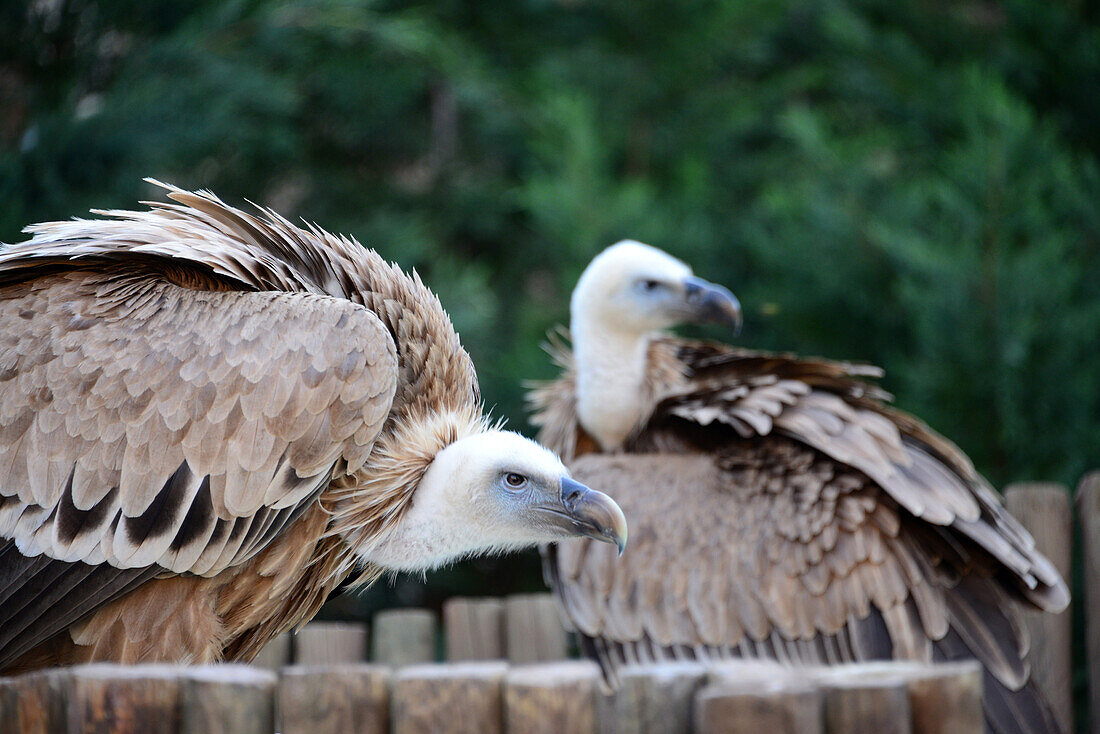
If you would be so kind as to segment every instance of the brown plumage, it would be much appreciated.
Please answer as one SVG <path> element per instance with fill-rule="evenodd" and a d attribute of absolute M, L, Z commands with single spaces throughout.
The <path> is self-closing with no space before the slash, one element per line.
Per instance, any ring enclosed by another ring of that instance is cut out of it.
<path fill-rule="evenodd" d="M 208 662 L 223 659 L 249 660 L 273 636 L 312 617 L 331 591 L 356 571 L 369 582 L 385 568 L 427 568 L 470 553 L 521 547 L 552 536 L 598 534 L 621 543 L 626 531 L 610 500 L 571 481 L 555 456 L 514 434 L 490 429 L 482 414 L 475 371 L 439 301 L 423 284 L 354 241 L 311 227 L 302 230 L 268 209 L 252 215 L 228 206 L 210 194 L 167 187 L 176 203 L 155 203 L 149 212 L 102 212 L 112 218 L 31 226 L 33 239 L 0 252 L 0 672 L 87 660 Z M 499 477 L 522 478 L 529 492 L 518 502 Z"/>
<path fill-rule="evenodd" d="M 976 657 L 986 668 L 986 717 L 995 731 L 1058 731 L 1050 710 L 1029 678 L 1021 607 L 1062 610 L 1069 600 L 1066 584 L 960 449 L 918 420 L 886 405 L 889 396 L 869 380 L 881 374 L 875 367 L 751 351 L 654 334 L 652 330 L 687 321 L 740 320 L 739 307 L 729 292 L 693 277 L 682 263 L 638 243 L 621 243 L 597 258 L 582 277 L 572 302 L 573 353 L 555 336 L 551 352 L 564 371 L 558 380 L 535 387 L 530 396 L 540 441 L 558 452 L 582 480 L 597 481 L 618 499 L 632 526 L 631 550 L 619 561 L 588 542 L 565 542 L 545 550 L 547 576 L 568 616 L 611 681 L 620 666 L 639 660 L 703 657 L 768 657 L 795 664 L 826 664 L 882 658 L 933 660 Z"/>

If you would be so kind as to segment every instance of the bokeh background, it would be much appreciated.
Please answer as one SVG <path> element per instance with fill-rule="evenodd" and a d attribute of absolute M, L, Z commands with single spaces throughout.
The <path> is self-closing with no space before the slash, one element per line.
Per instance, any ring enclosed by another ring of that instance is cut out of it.
<path fill-rule="evenodd" d="M 477 364 L 488 405 L 526 432 L 522 381 L 555 374 L 539 344 L 549 327 L 567 320 L 568 295 L 579 272 L 599 249 L 627 236 L 663 247 L 738 294 L 746 309 L 745 345 L 878 363 L 897 402 L 958 442 L 995 484 L 1032 478 L 1073 483 L 1100 458 L 1100 7 L 1078 0 L 691 0 L 461 2 L 193 0 L 0 0 L 0 242 L 16 242 L 24 225 L 164 196 L 141 177 L 212 189 L 233 204 L 251 200 L 351 235 L 421 275 L 442 297 Z M 420 579 L 399 578 L 330 605 L 327 615 L 357 615 L 395 604 L 438 604 L 445 595 L 503 593 L 542 588 L 536 555 L 472 562 Z"/>

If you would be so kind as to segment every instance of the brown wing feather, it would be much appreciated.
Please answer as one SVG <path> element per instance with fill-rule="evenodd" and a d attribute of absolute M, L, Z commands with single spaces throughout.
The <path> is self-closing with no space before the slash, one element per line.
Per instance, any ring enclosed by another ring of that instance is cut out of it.
<path fill-rule="evenodd" d="M 397 367 L 392 337 L 374 314 L 348 300 L 298 293 L 207 292 L 187 289 L 144 269 L 106 274 L 92 268 L 46 276 L 0 289 L 0 361 L 4 379 L 0 384 L 0 537 L 15 540 L 23 556 L 54 558 L 60 563 L 212 575 L 246 560 L 268 545 L 327 486 L 335 468 L 352 472 L 361 465 L 380 430 L 395 391 Z M 24 578 L 0 580 L 31 611 L 43 587 L 24 573 Z M 72 615 L 53 614 L 52 630 L 61 629 L 114 598 L 109 593 L 90 609 L 70 597 Z M 4 647 L 3 656 L 25 647 L 25 639 Z"/>
<path fill-rule="evenodd" d="M 1019 593 L 1040 608 L 1059 610 L 1069 604 L 1068 588 L 1050 562 L 1035 550 L 1033 539 L 1003 507 L 997 495 L 958 448 L 918 420 L 882 404 L 883 392 L 858 378 L 875 373 L 874 368 L 816 360 L 802 360 L 786 355 L 767 355 L 730 349 L 724 355 L 712 344 L 701 358 L 693 344 L 668 341 L 668 345 L 689 359 L 690 379 L 656 407 L 646 434 L 640 437 L 637 446 L 660 440 L 661 416 L 666 414 L 702 425 L 727 424 L 743 436 L 786 435 L 869 477 L 912 516 L 933 525 L 946 526 L 996 559 Z M 720 431 L 711 431 L 706 446 L 717 446 L 724 440 Z M 726 399 L 738 385 L 748 388 L 744 395 Z"/>

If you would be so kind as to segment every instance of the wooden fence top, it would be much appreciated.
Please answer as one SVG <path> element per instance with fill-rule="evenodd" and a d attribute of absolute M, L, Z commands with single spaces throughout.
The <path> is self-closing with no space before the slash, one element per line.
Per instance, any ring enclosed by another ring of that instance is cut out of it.
<path fill-rule="evenodd" d="M 454 663 L 426 663 L 407 666 L 398 669 L 395 676 L 395 680 L 418 679 L 448 679 L 463 678 L 487 680 L 503 679 L 508 672 L 509 666 L 505 661 L 463 661 Z"/>
<path fill-rule="evenodd" d="M 777 730 L 776 726 L 800 731 L 840 734 L 849 723 L 870 715 L 900 732 L 962 732 L 981 719 L 980 669 L 976 663 L 925 665 L 910 663 L 870 663 L 818 669 L 792 669 L 767 661 L 732 661 L 709 665 L 687 662 L 629 666 L 622 671 L 623 686 L 610 696 L 599 692 L 600 670 L 586 660 L 509 666 L 504 660 L 410 665 L 396 670 L 375 664 L 285 667 L 278 674 L 251 666 L 83 665 L 0 680 L 0 722 L 14 721 L 21 732 L 26 721 L 47 721 L 38 731 L 132 731 L 115 727 L 138 717 L 143 725 L 156 721 L 164 733 L 234 732 L 326 734 L 368 727 L 371 731 L 416 732 L 461 732 L 475 727 L 479 734 L 532 734 L 566 731 L 590 734 L 676 730 L 701 734 L 728 732 L 731 725 Z M 61 699 L 43 700 L 43 715 L 24 711 L 45 676 Z M 928 690 L 908 687 L 913 680 L 935 680 L 937 685 Z M 3 707 L 21 699 L 24 705 L 8 711 Z M 977 689 L 968 688 L 967 675 L 978 681 Z M 943 721 L 963 721 L 963 726 L 944 726 Z"/>

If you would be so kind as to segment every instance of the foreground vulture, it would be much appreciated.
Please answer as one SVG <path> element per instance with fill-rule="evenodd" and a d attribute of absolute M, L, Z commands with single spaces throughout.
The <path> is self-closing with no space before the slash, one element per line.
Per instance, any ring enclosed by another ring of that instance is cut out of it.
<path fill-rule="evenodd" d="M 530 394 L 541 441 L 564 457 L 580 480 L 598 481 L 618 499 L 632 526 L 631 550 L 619 562 L 589 542 L 564 543 L 545 550 L 547 577 L 588 650 L 613 683 L 619 667 L 632 662 L 679 658 L 765 657 L 795 664 L 825 664 L 874 659 L 940 660 L 975 657 L 984 664 L 986 720 L 999 732 L 1058 730 L 1022 659 L 1029 647 L 1019 611 L 1026 607 L 1057 611 L 1069 604 L 1067 585 L 959 449 L 916 419 L 884 405 L 888 396 L 868 380 L 881 374 L 873 367 L 757 352 L 676 338 L 659 331 L 687 321 L 740 324 L 740 306 L 729 291 L 695 277 L 685 264 L 652 247 L 625 241 L 599 254 L 581 276 L 571 300 L 572 355 L 560 341 L 553 348 L 565 374 Z"/>
<path fill-rule="evenodd" d="M 514 433 L 492 430 L 482 412 L 474 368 L 439 301 L 423 284 L 352 240 L 292 224 L 269 210 L 252 215 L 226 205 L 212 195 L 169 188 L 172 200 L 144 212 L 113 211 L 109 220 L 58 222 L 29 227 L 33 239 L 0 252 L 0 673 L 88 660 L 204 662 L 251 659 L 270 638 L 313 617 L 330 592 L 347 580 L 371 581 L 387 570 L 424 570 L 462 556 L 515 549 L 562 537 L 585 535 L 623 545 L 627 533 L 622 513 L 608 497 L 574 482 L 553 454 Z"/>

